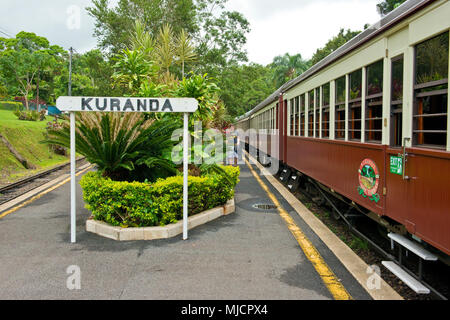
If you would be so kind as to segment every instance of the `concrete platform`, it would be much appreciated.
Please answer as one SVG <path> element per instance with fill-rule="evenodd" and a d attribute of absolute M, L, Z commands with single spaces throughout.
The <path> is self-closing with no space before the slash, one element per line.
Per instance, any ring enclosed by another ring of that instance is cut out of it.
<path fill-rule="evenodd" d="M 118 242 L 86 232 L 84 226 L 90 215 L 81 200 L 81 191 L 78 186 L 77 244 L 70 244 L 69 197 L 69 183 L 56 189 L 0 220 L 0 299 L 222 299 L 231 300 L 248 299 L 329 300 L 333 298 L 316 271 L 306 257 L 276 210 L 263 211 L 252 206 L 257 203 L 270 203 L 266 193 L 258 184 L 247 166 L 241 166 L 241 181 L 236 190 L 236 213 L 191 230 L 189 241 L 182 241 L 181 236 L 164 240 Z M 299 216 L 292 214 L 296 222 L 303 230 L 354 299 L 370 300 L 371 296 L 366 291 L 336 257 Z M 81 290 L 69 290 L 66 283 L 70 275 L 66 273 L 67 267 L 77 265 L 81 273 Z M 274 188 L 270 187 L 286 211 L 295 213 L 292 207 Z"/>

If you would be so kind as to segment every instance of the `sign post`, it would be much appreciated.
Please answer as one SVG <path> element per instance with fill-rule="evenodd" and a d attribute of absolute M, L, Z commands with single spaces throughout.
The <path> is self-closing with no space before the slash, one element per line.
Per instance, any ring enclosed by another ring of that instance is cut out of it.
<path fill-rule="evenodd" d="M 188 122 L 189 114 L 184 112 L 184 121 L 183 144 L 183 240 L 188 240 L 188 174 L 189 152 L 189 145 L 188 140 L 189 142 Z"/>
<path fill-rule="evenodd" d="M 183 146 L 183 239 L 188 240 L 188 191 L 189 135 L 188 123 L 189 117 L 189 113 L 195 112 L 198 108 L 198 100 L 191 98 L 128 98 L 106 97 L 78 97 L 64 96 L 57 99 L 56 106 L 61 111 L 70 112 L 70 123 L 71 185 L 71 208 L 70 212 L 71 230 L 71 243 L 76 243 L 76 179 L 75 174 L 76 164 L 75 160 L 76 152 L 76 134 L 75 112 L 145 112 L 176 113 L 184 113 Z"/>

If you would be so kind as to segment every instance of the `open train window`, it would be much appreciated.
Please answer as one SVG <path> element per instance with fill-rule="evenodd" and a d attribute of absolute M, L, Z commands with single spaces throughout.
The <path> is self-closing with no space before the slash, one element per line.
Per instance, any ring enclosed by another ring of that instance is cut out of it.
<path fill-rule="evenodd" d="M 381 143 L 382 139 L 382 128 L 383 112 L 382 108 L 383 104 L 383 60 L 380 60 L 367 67 L 367 71 L 366 78 L 367 76 L 366 101 L 366 115 L 365 138 L 367 142 Z"/>
<path fill-rule="evenodd" d="M 350 74 L 349 79 L 349 102 L 348 123 L 349 139 L 354 140 L 361 141 L 361 104 L 362 72 L 362 68 Z"/>
<path fill-rule="evenodd" d="M 346 80 L 344 76 L 336 80 L 335 93 L 336 98 L 335 111 L 335 139 L 345 139 L 345 110 Z"/>
<path fill-rule="evenodd" d="M 315 105 L 315 137 L 318 138 L 320 137 L 320 105 L 319 101 L 320 93 L 320 88 L 316 88 L 315 91 L 316 102 Z"/>
<path fill-rule="evenodd" d="M 309 98 L 308 117 L 308 137 L 313 137 L 314 135 L 314 110 L 315 106 L 314 101 L 314 90 L 311 90 L 309 93 Z"/>
<path fill-rule="evenodd" d="M 302 94 L 300 97 L 300 136 L 305 136 L 305 94 Z"/>
<path fill-rule="evenodd" d="M 277 103 L 276 106 L 275 111 L 276 109 L 275 114 L 275 129 L 279 129 L 279 103 Z"/>
<path fill-rule="evenodd" d="M 290 136 L 293 136 L 294 134 L 294 122 L 295 118 L 294 111 L 295 106 L 294 105 L 294 99 L 291 99 L 290 102 L 290 132 Z"/>
<path fill-rule="evenodd" d="M 403 97 L 403 83 L 404 61 L 403 55 L 400 56 L 393 58 L 391 64 L 391 107 L 390 114 L 391 122 L 390 145 L 394 147 L 402 147 L 402 131 Z"/>
<path fill-rule="evenodd" d="M 445 149 L 447 142 L 448 91 L 448 74 L 449 52 L 449 32 L 446 32 L 415 46 L 415 77 L 414 94 L 415 98 L 414 105 L 413 134 L 413 141 L 414 145 L 426 147 Z"/>
<path fill-rule="evenodd" d="M 299 98 L 298 96 L 294 98 L 295 104 L 295 116 L 294 120 L 295 124 L 295 133 L 294 131 L 295 136 L 298 136 L 299 134 Z"/>
<path fill-rule="evenodd" d="M 330 83 L 328 83 L 322 86 L 322 138 L 329 138 L 329 133 L 330 111 Z"/>

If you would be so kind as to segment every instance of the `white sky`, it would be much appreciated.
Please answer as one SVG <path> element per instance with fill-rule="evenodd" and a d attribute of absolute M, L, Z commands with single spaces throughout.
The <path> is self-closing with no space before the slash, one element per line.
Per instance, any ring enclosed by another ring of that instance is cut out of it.
<path fill-rule="evenodd" d="M 355 30 L 363 30 L 365 23 L 375 24 L 380 18 L 376 10 L 376 5 L 381 0 L 229 0 L 228 8 L 243 13 L 250 23 L 251 31 L 247 38 L 247 48 L 250 61 L 266 64 L 272 62 L 273 57 L 286 53 L 293 54 L 301 53 L 303 58 L 310 58 L 315 53 L 316 49 L 324 46 L 326 42 L 339 32 L 340 28 Z"/>
<path fill-rule="evenodd" d="M 376 4 L 382 0 L 228 0 L 227 9 L 242 12 L 249 21 L 251 30 L 247 37 L 247 43 L 246 48 L 249 55 L 249 61 L 264 64 L 270 63 L 275 56 L 288 52 L 292 54 L 302 53 L 303 58 L 310 58 L 317 48 L 321 47 L 342 28 L 356 30 L 362 30 L 365 23 L 373 24 L 379 20 L 379 16 L 376 10 Z M 13 35 L 22 30 L 34 32 L 39 35 L 47 37 L 52 44 L 57 44 L 67 49 L 72 45 L 80 53 L 96 47 L 96 39 L 92 36 L 94 28 L 94 21 L 83 8 L 90 5 L 91 0 L 0 0 L 0 5 L 2 16 L 0 23 L 0 31 Z M 81 12 L 79 28 L 68 28 L 70 14 L 68 11 L 71 6 L 77 6 Z"/>

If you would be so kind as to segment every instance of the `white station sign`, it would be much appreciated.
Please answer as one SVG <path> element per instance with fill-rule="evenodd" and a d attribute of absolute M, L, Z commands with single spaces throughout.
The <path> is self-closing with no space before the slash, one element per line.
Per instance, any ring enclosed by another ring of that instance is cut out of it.
<path fill-rule="evenodd" d="M 183 239 L 187 241 L 188 235 L 188 179 L 189 139 L 188 124 L 189 113 L 194 113 L 198 108 L 198 101 L 193 98 L 151 98 L 129 97 L 81 97 L 63 96 L 57 98 L 56 105 L 60 111 L 66 111 L 70 112 L 71 180 L 71 242 L 76 243 L 76 184 L 75 173 L 76 165 L 75 161 L 76 147 L 76 135 L 75 112 L 149 112 L 172 113 L 184 113 L 183 148 Z"/>
<path fill-rule="evenodd" d="M 57 98 L 56 106 L 60 111 L 77 112 L 150 112 L 173 113 L 194 113 L 198 108 L 198 101 L 193 98 L 139 98 L 107 97 L 81 97 L 64 96 Z"/>

